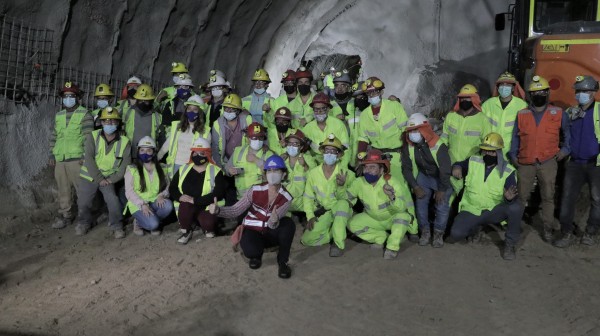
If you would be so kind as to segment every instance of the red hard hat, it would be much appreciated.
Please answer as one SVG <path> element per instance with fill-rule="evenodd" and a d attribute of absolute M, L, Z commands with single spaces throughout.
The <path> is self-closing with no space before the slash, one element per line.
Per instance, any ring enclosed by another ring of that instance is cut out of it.
<path fill-rule="evenodd" d="M 282 78 L 281 83 L 283 83 L 287 81 L 295 81 L 296 79 L 296 72 L 290 69 L 286 70 L 282 75 Z"/>
<path fill-rule="evenodd" d="M 290 110 L 286 107 L 280 107 L 280 108 L 276 110 L 274 117 L 275 119 L 292 120 L 292 114 Z"/>
<path fill-rule="evenodd" d="M 260 136 L 265 137 L 266 135 L 266 130 L 263 125 L 257 122 L 254 122 L 249 125 L 247 129 L 246 134 L 249 138 L 251 137 Z"/>
<path fill-rule="evenodd" d="M 302 142 L 303 144 L 306 140 L 306 138 L 304 134 L 301 130 L 297 129 L 292 129 L 294 130 L 291 130 L 289 135 L 287 135 L 285 139 L 286 141 L 290 138 L 295 138 Z"/>
<path fill-rule="evenodd" d="M 67 81 L 63 86 L 60 91 L 60 95 L 64 95 L 63 94 L 68 92 L 73 93 L 77 95 L 81 94 L 80 93 L 79 87 L 75 84 L 69 81 Z"/>
<path fill-rule="evenodd" d="M 372 163 L 373 164 L 383 164 L 385 168 L 385 173 L 388 173 L 390 170 L 390 163 L 389 159 L 387 159 L 381 151 L 376 149 L 372 149 L 368 151 L 366 155 L 360 162 L 361 165 Z"/>
<path fill-rule="evenodd" d="M 331 103 L 330 104 L 330 99 L 328 95 L 322 92 L 321 92 L 317 94 L 316 94 L 313 99 L 311 103 L 310 102 L 310 107 L 313 108 L 315 103 L 321 103 L 327 105 L 328 105 L 329 109 L 333 107 Z"/>
<path fill-rule="evenodd" d="M 296 80 L 300 79 L 301 78 L 308 78 L 312 81 L 313 80 L 313 76 L 311 71 L 309 71 L 304 67 L 299 67 L 295 74 L 296 76 Z"/>

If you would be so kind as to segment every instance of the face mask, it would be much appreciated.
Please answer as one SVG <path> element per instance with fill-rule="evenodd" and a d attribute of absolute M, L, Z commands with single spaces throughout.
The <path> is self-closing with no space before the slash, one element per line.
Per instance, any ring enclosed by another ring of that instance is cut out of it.
<path fill-rule="evenodd" d="M 325 153 L 324 156 L 324 163 L 331 166 L 335 164 L 337 161 L 337 154 L 327 153 Z"/>
<path fill-rule="evenodd" d="M 177 91 L 177 96 L 182 99 L 184 99 L 190 96 L 190 90 L 188 89 L 178 88 Z"/>
<path fill-rule="evenodd" d="M 418 131 L 414 132 L 410 132 L 408 135 L 410 141 L 414 143 L 420 143 L 423 139 L 423 138 L 420 132 Z"/>
<path fill-rule="evenodd" d="M 62 99 L 63 105 L 67 108 L 72 108 L 76 103 L 76 98 L 74 97 L 65 97 Z"/>
<path fill-rule="evenodd" d="M 264 88 L 255 88 L 254 91 L 254 93 L 258 94 L 256 95 L 261 95 L 265 93 L 266 89 Z"/>
<path fill-rule="evenodd" d="M 218 98 L 222 96 L 223 94 L 223 90 L 221 89 L 211 89 L 211 95 L 216 98 Z"/>
<path fill-rule="evenodd" d="M 368 100 L 363 98 L 364 99 L 355 99 L 355 105 L 358 109 L 362 111 L 362 110 L 366 109 L 369 105 L 369 101 Z"/>
<path fill-rule="evenodd" d="M 235 112 L 223 112 L 223 115 L 226 120 L 230 121 L 234 120 L 237 116 L 237 113 Z"/>
<path fill-rule="evenodd" d="M 466 111 L 470 110 L 473 106 L 472 101 L 468 101 L 464 100 L 459 102 L 459 106 L 461 110 Z"/>
<path fill-rule="evenodd" d="M 317 122 L 324 122 L 327 118 L 327 114 L 315 114 L 315 120 L 317 120 Z"/>
<path fill-rule="evenodd" d="M 277 132 L 282 133 L 286 133 L 288 131 L 289 127 L 289 125 L 285 124 L 287 125 L 280 124 L 276 124 L 276 126 Z"/>
<path fill-rule="evenodd" d="M 142 154 L 138 154 L 138 157 L 142 162 L 147 163 L 151 161 L 154 155 L 153 154 L 141 153 Z"/>
<path fill-rule="evenodd" d="M 186 116 L 189 122 L 193 122 L 198 119 L 199 115 L 198 113 L 194 112 L 186 112 Z"/>
<path fill-rule="evenodd" d="M 589 103 L 591 99 L 591 94 L 582 92 L 581 92 L 575 94 L 575 96 L 579 104 L 583 106 Z"/>
<path fill-rule="evenodd" d="M 499 94 L 501 98 L 505 98 L 509 97 L 512 93 L 512 87 L 510 86 L 499 86 L 498 91 Z"/>
<path fill-rule="evenodd" d="M 127 90 L 127 94 L 128 98 L 134 99 L 133 98 L 137 90 L 136 88 L 130 88 Z"/>
<path fill-rule="evenodd" d="M 208 162 L 208 158 L 204 156 L 196 155 L 197 156 L 192 156 L 192 162 L 196 165 L 200 166 L 203 165 Z"/>
<path fill-rule="evenodd" d="M 108 106 L 108 100 L 103 99 L 101 100 L 97 100 L 97 107 L 101 109 L 103 109 Z"/>
<path fill-rule="evenodd" d="M 268 184 L 273 185 L 275 185 L 281 183 L 283 175 L 284 174 L 280 171 L 270 171 L 266 173 L 266 175 Z"/>
<path fill-rule="evenodd" d="M 310 85 L 298 85 L 298 90 L 300 94 L 304 96 L 309 94 L 310 92 Z"/>
<path fill-rule="evenodd" d="M 290 86 L 284 86 L 284 90 L 287 94 L 291 94 L 295 92 L 296 91 L 296 87 L 292 85 L 288 85 Z"/>
<path fill-rule="evenodd" d="M 286 148 L 286 152 L 287 152 L 289 156 L 294 157 L 296 157 L 299 153 L 299 147 L 293 146 L 287 146 Z"/>
<path fill-rule="evenodd" d="M 335 93 L 335 97 L 336 99 L 341 101 L 345 100 L 349 97 L 350 93 L 348 92 L 344 93 L 341 94 Z"/>
<path fill-rule="evenodd" d="M 151 110 L 152 108 L 152 103 L 150 102 L 141 102 L 137 104 L 138 108 L 143 112 L 147 112 Z"/>
<path fill-rule="evenodd" d="M 110 135 L 116 132 L 117 129 L 117 125 L 103 125 L 103 129 L 104 133 Z"/>
<path fill-rule="evenodd" d="M 376 96 L 374 97 L 369 97 L 368 100 L 369 104 L 373 106 L 379 105 L 381 101 L 381 97 L 380 96 Z"/>
<path fill-rule="evenodd" d="M 260 150 L 263 146 L 264 141 L 262 140 L 251 140 L 250 143 L 250 148 L 251 148 L 256 151 Z"/>
<path fill-rule="evenodd" d="M 381 176 L 367 173 L 363 173 L 363 175 L 365 179 L 368 183 L 373 183 L 377 182 L 380 177 Z"/>
<path fill-rule="evenodd" d="M 533 95 L 535 96 L 531 96 L 532 104 L 536 107 L 542 107 L 546 105 L 547 100 L 547 96 L 539 95 Z"/>
<path fill-rule="evenodd" d="M 483 158 L 484 162 L 486 166 L 491 166 L 497 164 L 497 157 L 495 156 L 488 155 L 484 155 Z"/>

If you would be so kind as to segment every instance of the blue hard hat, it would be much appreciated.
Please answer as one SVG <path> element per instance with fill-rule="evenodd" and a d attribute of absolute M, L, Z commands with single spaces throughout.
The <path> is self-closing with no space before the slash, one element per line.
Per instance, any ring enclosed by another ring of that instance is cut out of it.
<path fill-rule="evenodd" d="M 284 160 L 278 155 L 273 155 L 266 159 L 264 166 L 264 170 L 275 169 L 286 169 L 286 166 Z"/>

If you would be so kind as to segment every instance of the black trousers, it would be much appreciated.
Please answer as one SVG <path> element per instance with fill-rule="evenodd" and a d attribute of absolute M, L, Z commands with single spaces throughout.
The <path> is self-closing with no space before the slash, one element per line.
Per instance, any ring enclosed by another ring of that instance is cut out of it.
<path fill-rule="evenodd" d="M 581 163 L 569 162 L 567 165 L 563 185 L 563 191 L 561 203 L 560 219 L 561 229 L 562 233 L 569 233 L 573 232 L 574 227 L 573 223 L 575 214 L 575 208 L 582 188 L 587 183 L 589 187 L 591 201 L 589 214 L 587 222 L 586 232 L 591 235 L 597 235 L 600 228 L 600 168 L 593 163 Z"/>
<path fill-rule="evenodd" d="M 261 232 L 246 228 L 244 230 L 240 242 L 240 246 L 244 254 L 248 258 L 252 258 L 261 259 L 265 248 L 276 246 L 279 246 L 279 251 L 277 257 L 278 264 L 288 263 L 292 243 L 295 233 L 295 225 L 292 219 L 288 217 L 284 217 L 280 219 L 279 226 L 274 229 L 267 228 Z"/>

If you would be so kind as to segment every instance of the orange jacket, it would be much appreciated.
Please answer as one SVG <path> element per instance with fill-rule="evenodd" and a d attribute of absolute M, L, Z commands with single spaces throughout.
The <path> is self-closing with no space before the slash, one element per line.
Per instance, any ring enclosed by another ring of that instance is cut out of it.
<path fill-rule="evenodd" d="M 530 109 L 524 109 L 518 112 L 517 120 L 518 122 L 518 132 L 520 140 L 518 155 L 518 164 L 533 164 L 537 162 L 543 162 L 550 159 L 556 155 L 560 150 L 559 146 L 562 115 L 563 112 L 561 108 L 550 105 L 548 105 L 538 126 Z"/>

